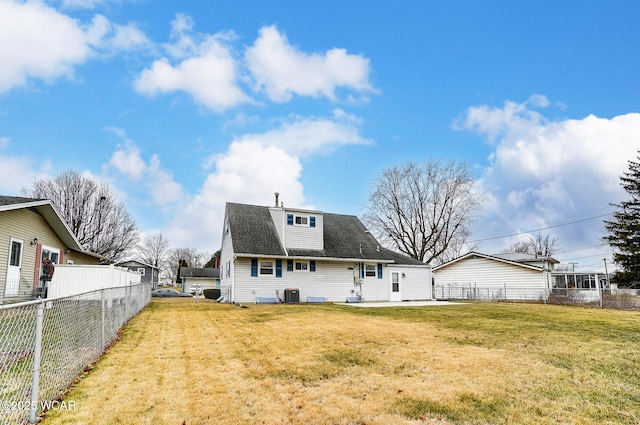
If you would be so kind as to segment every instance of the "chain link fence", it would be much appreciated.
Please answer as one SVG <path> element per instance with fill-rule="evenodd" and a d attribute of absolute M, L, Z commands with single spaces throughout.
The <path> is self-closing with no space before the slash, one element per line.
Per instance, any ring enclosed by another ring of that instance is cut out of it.
<path fill-rule="evenodd" d="M 603 289 L 600 293 L 597 288 L 586 289 L 576 288 L 545 288 L 531 286 L 513 285 L 508 284 L 485 286 L 474 283 L 448 283 L 434 286 L 434 298 L 438 300 L 470 300 L 484 302 L 515 301 L 532 302 L 540 302 L 552 304 L 583 306 L 614 309 L 640 310 L 640 290 Z"/>
<path fill-rule="evenodd" d="M 0 306 L 0 425 L 35 423 L 39 414 L 49 408 L 73 408 L 74 406 L 60 401 L 61 396 L 87 367 L 97 360 L 108 346 L 117 338 L 119 329 L 131 318 L 141 311 L 150 301 L 151 285 L 147 283 L 137 285 L 105 289 L 65 298 L 39 300 L 4 306 Z"/>

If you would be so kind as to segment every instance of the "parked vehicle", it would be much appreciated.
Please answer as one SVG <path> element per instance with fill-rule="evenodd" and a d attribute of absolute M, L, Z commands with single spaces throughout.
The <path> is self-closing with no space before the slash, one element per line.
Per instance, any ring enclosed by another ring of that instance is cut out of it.
<path fill-rule="evenodd" d="M 152 291 L 151 294 L 152 297 L 193 297 L 193 295 L 189 293 L 183 293 L 171 288 L 162 288 L 164 289 L 160 289 Z"/>
<path fill-rule="evenodd" d="M 191 285 L 189 289 L 189 293 L 193 295 L 199 295 L 202 293 L 202 289 L 199 284 L 198 286 L 197 284 L 195 285 Z"/>

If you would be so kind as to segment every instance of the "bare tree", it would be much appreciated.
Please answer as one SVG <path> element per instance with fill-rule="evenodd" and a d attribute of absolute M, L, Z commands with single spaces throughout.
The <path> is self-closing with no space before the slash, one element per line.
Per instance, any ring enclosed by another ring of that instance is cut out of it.
<path fill-rule="evenodd" d="M 22 193 L 28 197 L 51 200 L 83 247 L 92 252 L 103 256 L 115 261 L 122 259 L 128 252 L 134 248 L 138 240 L 137 226 L 133 218 L 126 209 L 123 203 L 119 202 L 111 188 L 106 182 L 99 183 L 89 177 L 85 176 L 69 169 L 53 178 L 46 178 L 35 180 L 31 189 L 23 188 Z"/>
<path fill-rule="evenodd" d="M 549 235 L 542 235 L 539 231 L 536 236 L 529 235 L 527 241 L 516 242 L 506 249 L 501 252 L 506 253 L 526 253 L 537 256 L 544 257 L 550 257 L 558 252 L 558 239 Z"/>
<path fill-rule="evenodd" d="M 532 249 L 531 248 L 531 244 L 529 240 L 525 241 L 522 241 L 516 242 L 511 245 L 507 248 L 502 250 L 501 252 L 504 253 L 531 253 Z"/>
<path fill-rule="evenodd" d="M 400 166 L 396 166 L 385 169 L 377 176 L 364 217 L 364 221 L 380 242 L 414 258 L 429 263 L 439 264 L 460 254 L 460 251 L 468 247 L 467 241 L 471 234 L 471 226 L 479 211 L 485 193 L 475 191 L 475 182 L 469 166 L 465 163 L 457 163 L 452 161 L 445 163 L 435 160 L 431 160 L 420 166 L 412 162 Z"/>
<path fill-rule="evenodd" d="M 178 248 L 171 250 L 168 261 L 169 263 L 169 268 L 170 276 L 177 276 L 181 262 L 184 267 L 202 267 L 204 262 L 208 260 L 211 256 L 197 250 L 198 248 L 188 247 L 186 248 Z"/>
<path fill-rule="evenodd" d="M 544 257 L 550 257 L 558 252 L 558 239 L 555 237 L 551 238 L 548 234 L 544 236 L 539 232 L 536 236 L 529 236 L 529 243 L 534 255 Z"/>
<path fill-rule="evenodd" d="M 169 269 L 168 261 L 169 253 L 169 240 L 161 233 L 156 233 L 145 236 L 137 248 L 139 259 L 144 262 L 157 268 L 162 276 L 166 276 Z"/>

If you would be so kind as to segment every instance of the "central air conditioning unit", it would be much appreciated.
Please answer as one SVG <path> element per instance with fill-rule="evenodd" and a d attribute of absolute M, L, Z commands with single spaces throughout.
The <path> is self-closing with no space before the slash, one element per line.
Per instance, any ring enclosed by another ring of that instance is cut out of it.
<path fill-rule="evenodd" d="M 299 292 L 298 288 L 288 288 L 284 290 L 285 299 L 285 303 L 293 304 L 298 303 L 299 303 Z"/>

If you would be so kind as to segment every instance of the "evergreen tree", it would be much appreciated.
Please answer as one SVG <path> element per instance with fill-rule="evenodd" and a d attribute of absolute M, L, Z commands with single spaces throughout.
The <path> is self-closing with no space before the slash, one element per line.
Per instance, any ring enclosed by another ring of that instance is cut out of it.
<path fill-rule="evenodd" d="M 182 280 L 180 271 L 181 267 L 190 267 L 185 259 L 180 259 L 178 264 L 176 280 L 176 283 L 180 284 L 181 282 L 182 284 Z"/>
<path fill-rule="evenodd" d="M 612 221 L 605 221 L 605 228 L 609 234 L 603 238 L 614 250 L 613 260 L 622 268 L 622 273 L 620 273 L 621 283 L 627 285 L 631 283 L 640 281 L 640 162 L 629 160 L 629 170 L 620 177 L 622 186 L 631 198 L 618 204 L 611 204 L 619 209 L 614 213 Z"/>

